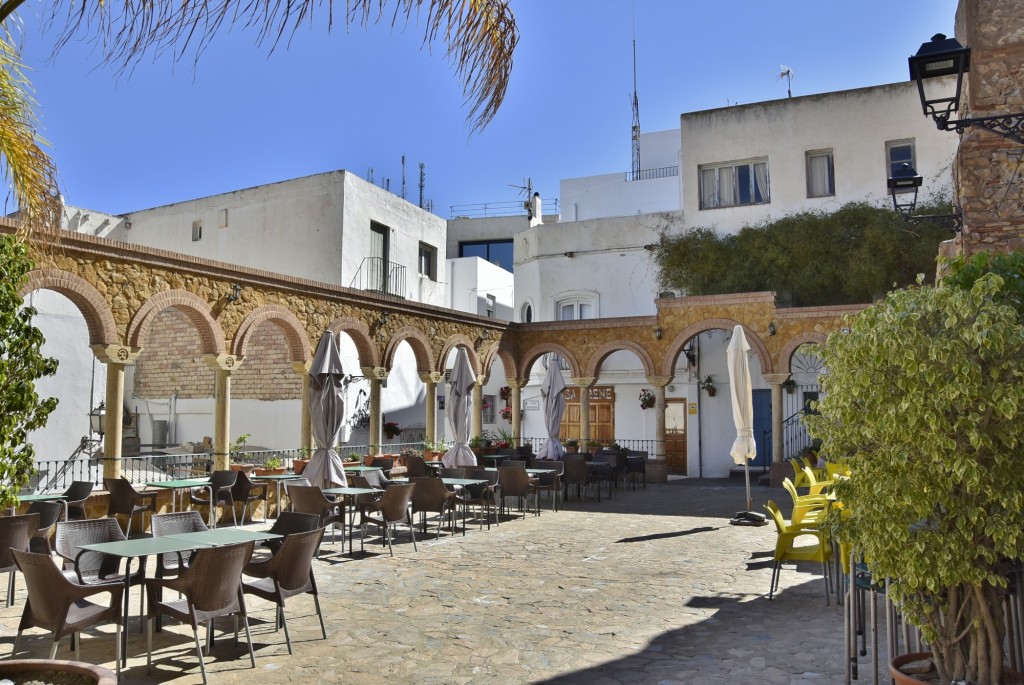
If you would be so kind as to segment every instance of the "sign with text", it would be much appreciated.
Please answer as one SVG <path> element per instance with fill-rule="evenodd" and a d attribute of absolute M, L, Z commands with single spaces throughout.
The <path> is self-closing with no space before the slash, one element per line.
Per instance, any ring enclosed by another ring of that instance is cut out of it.
<path fill-rule="evenodd" d="M 536 399 L 530 399 L 524 401 L 524 407 L 523 407 L 525 411 L 538 411 L 540 408 L 540 401 Z"/>
<path fill-rule="evenodd" d="M 593 386 L 588 389 L 589 401 L 605 401 L 614 402 L 615 398 L 614 386 Z M 580 399 L 580 386 L 572 386 L 566 388 L 563 392 L 563 396 L 567 402 L 578 402 Z"/>

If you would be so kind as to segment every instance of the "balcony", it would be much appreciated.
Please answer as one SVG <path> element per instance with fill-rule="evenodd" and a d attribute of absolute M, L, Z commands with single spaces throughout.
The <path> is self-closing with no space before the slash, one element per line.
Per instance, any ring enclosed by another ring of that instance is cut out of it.
<path fill-rule="evenodd" d="M 379 257 L 366 257 L 362 261 L 350 287 L 386 295 L 402 298 L 406 298 L 406 267 Z"/>

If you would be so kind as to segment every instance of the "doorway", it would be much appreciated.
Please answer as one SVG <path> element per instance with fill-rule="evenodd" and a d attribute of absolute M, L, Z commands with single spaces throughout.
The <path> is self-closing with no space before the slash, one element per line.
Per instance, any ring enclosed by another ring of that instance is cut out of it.
<path fill-rule="evenodd" d="M 665 419 L 665 448 L 668 473 L 683 475 L 687 475 L 687 432 L 686 428 L 687 418 L 687 402 L 685 398 L 672 398 L 666 400 Z"/>

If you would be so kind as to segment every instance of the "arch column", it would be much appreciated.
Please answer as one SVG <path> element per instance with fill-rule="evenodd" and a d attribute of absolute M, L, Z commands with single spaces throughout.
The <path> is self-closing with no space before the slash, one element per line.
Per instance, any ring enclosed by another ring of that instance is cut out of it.
<path fill-rule="evenodd" d="M 369 380 L 370 420 L 368 440 L 369 444 L 368 449 L 370 455 L 379 455 L 381 451 L 381 432 L 382 428 L 381 413 L 381 391 L 382 383 L 387 380 L 388 370 L 384 367 L 362 367 L 363 376 Z"/>
<path fill-rule="evenodd" d="M 589 397 L 590 388 L 594 386 L 597 381 L 597 377 L 579 377 L 570 379 L 573 384 L 581 388 L 580 393 L 580 435 L 579 440 L 581 452 L 586 451 L 586 446 L 590 439 L 590 426 Z"/>
<path fill-rule="evenodd" d="M 300 375 L 302 384 L 301 399 L 300 422 L 300 448 L 307 450 L 311 450 L 312 446 L 311 427 L 311 420 L 309 400 L 309 393 L 311 380 L 308 372 L 309 372 L 311 362 L 293 361 L 292 364 L 293 370 Z"/>
<path fill-rule="evenodd" d="M 521 395 L 522 388 L 527 384 L 528 379 L 506 379 L 506 384 L 510 389 L 510 403 L 512 411 L 512 430 L 514 438 L 514 442 L 513 447 L 519 447 L 522 443 L 522 418 Z"/>
<path fill-rule="evenodd" d="M 476 383 L 473 388 L 473 409 L 472 416 L 471 433 L 470 437 L 481 436 L 483 431 L 482 426 L 482 409 L 483 389 L 489 379 L 488 376 L 479 375 L 476 379 Z"/>
<path fill-rule="evenodd" d="M 783 455 L 783 437 L 782 384 L 791 376 L 779 373 L 781 374 L 763 374 L 763 378 L 770 383 L 771 391 L 772 449 L 772 463 L 782 463 Z"/>
<path fill-rule="evenodd" d="M 655 461 L 664 466 L 667 462 L 665 434 L 666 392 L 666 386 L 673 381 L 673 376 L 649 376 L 645 379 L 655 388 L 655 417 L 656 421 L 655 430 Z"/>
<path fill-rule="evenodd" d="M 206 364 L 214 369 L 215 373 L 214 446 L 214 470 L 225 470 L 229 468 L 230 460 L 230 421 L 231 377 L 232 371 L 240 366 L 243 361 L 243 357 L 227 354 L 218 355 L 204 355 L 203 359 Z"/>
<path fill-rule="evenodd" d="M 143 349 L 117 345 L 105 345 L 100 344 L 90 346 L 98 361 L 107 366 L 107 375 L 104 404 L 106 408 L 104 417 L 103 476 L 110 478 L 120 478 L 122 470 L 122 444 L 125 366 L 134 364 Z"/>
<path fill-rule="evenodd" d="M 444 374 L 439 372 L 420 373 L 420 378 L 424 382 L 426 389 L 425 436 L 425 440 L 431 442 L 436 442 L 436 425 L 437 387 L 439 383 L 443 382 Z"/>

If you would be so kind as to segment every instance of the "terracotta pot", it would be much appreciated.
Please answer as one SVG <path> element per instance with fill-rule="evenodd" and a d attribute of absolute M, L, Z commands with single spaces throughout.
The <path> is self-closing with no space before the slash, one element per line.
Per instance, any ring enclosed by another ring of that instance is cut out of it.
<path fill-rule="evenodd" d="M 287 469 L 283 467 L 270 469 L 266 468 L 261 468 L 257 467 L 255 470 L 255 476 L 278 475 L 282 475 L 286 473 Z"/>
<path fill-rule="evenodd" d="M 293 471 L 295 475 L 301 474 L 308 464 L 310 460 L 306 459 L 294 459 L 293 462 Z"/>
<path fill-rule="evenodd" d="M 96 685 L 117 685 L 117 679 L 115 673 L 103 667 L 88 663 L 75 661 L 34 659 L 0 660 L 0 677 L 9 677 L 21 674 L 46 672 L 46 671 L 75 674 L 91 678 Z"/>
<path fill-rule="evenodd" d="M 233 463 L 229 465 L 231 470 L 238 471 L 244 471 L 247 475 L 251 475 L 255 468 L 255 464 L 250 463 L 246 464 L 239 464 Z"/>
<path fill-rule="evenodd" d="M 714 397 L 716 394 L 716 388 L 713 386 L 707 388 L 707 392 L 709 397 Z"/>
<path fill-rule="evenodd" d="M 577 454 L 580 447 L 576 446 L 568 446 L 566 447 L 565 448 L 566 452 L 572 454 Z"/>
<path fill-rule="evenodd" d="M 932 655 L 929 651 L 922 653 L 909 653 L 893 658 L 889 663 L 889 671 L 895 685 L 919 685 L 923 682 L 932 682 L 918 678 L 913 675 L 904 673 L 900 668 L 915 661 L 932 661 Z M 1024 675 L 1004 666 L 1002 681 L 1005 685 L 1024 683 Z"/>

